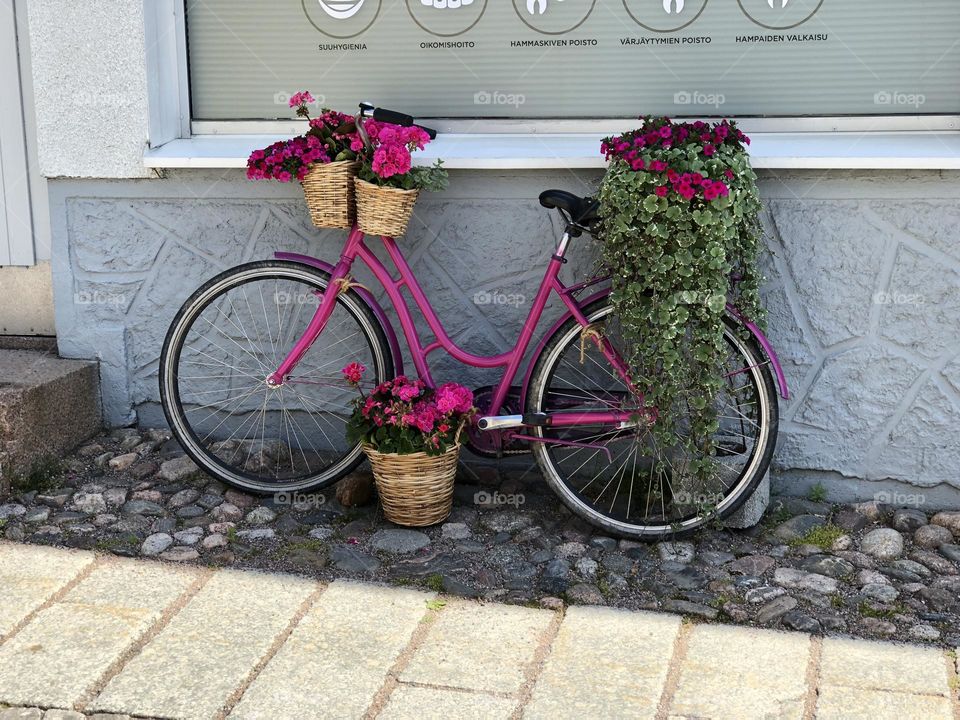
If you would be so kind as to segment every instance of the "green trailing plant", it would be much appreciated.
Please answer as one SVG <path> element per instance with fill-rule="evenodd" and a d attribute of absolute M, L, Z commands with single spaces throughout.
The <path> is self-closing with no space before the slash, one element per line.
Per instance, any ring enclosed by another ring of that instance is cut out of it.
<path fill-rule="evenodd" d="M 683 447 L 691 461 L 685 472 L 702 479 L 709 476 L 715 449 L 711 438 L 719 426 L 713 402 L 724 384 L 721 369 L 727 351 L 723 338 L 725 306 L 728 301 L 757 323 L 764 317 L 759 295 L 762 278 L 756 263 L 762 246 L 759 195 L 746 148 L 749 141 L 732 121 L 677 123 L 662 117 L 645 117 L 637 130 L 604 140 L 602 150 L 610 163 L 600 189 L 601 215 L 599 233 L 604 261 L 613 274 L 611 300 L 623 330 L 634 387 L 644 394 L 646 404 L 657 408 L 658 415 L 650 430 L 657 448 Z"/>

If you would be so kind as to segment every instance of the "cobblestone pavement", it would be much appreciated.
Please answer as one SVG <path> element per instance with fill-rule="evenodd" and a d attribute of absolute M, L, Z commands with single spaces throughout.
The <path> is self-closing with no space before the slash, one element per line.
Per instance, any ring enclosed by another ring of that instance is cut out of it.
<path fill-rule="evenodd" d="M 762 629 L 789 629 L 819 636 L 898 640 L 948 649 L 960 646 L 960 512 L 925 512 L 919 507 L 897 509 L 876 501 L 848 507 L 805 498 L 775 498 L 762 523 L 746 532 L 710 527 L 683 541 L 646 544 L 608 537 L 565 510 L 536 470 L 518 466 L 462 466 L 452 516 L 440 525 L 419 530 L 399 528 L 381 518 L 369 475 L 359 471 L 322 494 L 255 497 L 234 491 L 199 472 L 166 431 L 126 428 L 98 437 L 61 462 L 37 467 L 16 480 L 13 494 L 0 501 L 0 536 L 13 541 L 100 551 L 118 556 L 157 558 L 178 568 L 229 568 L 285 572 L 324 582 L 346 579 L 370 581 L 473 599 L 549 609 L 580 605 L 669 612 L 708 621 L 734 623 Z M 0 634 L 7 630 L 0 614 Z"/>
<path fill-rule="evenodd" d="M 0 720 L 119 720 L 123 718 L 427 718 L 841 718 L 954 720 L 959 716 L 956 653 L 937 648 L 686 621 L 675 615 L 592 606 L 548 609 L 476 601 L 420 590 L 341 580 L 327 584 L 293 575 L 184 566 L 84 551 L 0 542 L 0 580 L 3 586 L 0 637 Z"/>

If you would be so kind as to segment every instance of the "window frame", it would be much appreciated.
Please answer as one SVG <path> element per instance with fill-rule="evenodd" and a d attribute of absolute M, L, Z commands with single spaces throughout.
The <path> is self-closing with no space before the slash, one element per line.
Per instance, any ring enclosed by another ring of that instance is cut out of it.
<path fill-rule="evenodd" d="M 261 136 L 265 139 L 302 132 L 303 122 L 295 120 L 235 120 L 223 121 L 193 120 L 191 116 L 185 0 L 156 0 L 144 4 L 147 79 L 149 106 L 149 153 L 173 141 L 197 141 L 199 147 L 218 137 L 226 139 L 232 136 Z M 883 115 L 774 117 L 735 116 L 739 124 L 747 133 L 793 136 L 809 133 L 811 142 L 820 134 L 854 133 L 867 140 L 863 144 L 865 155 L 873 156 L 873 140 L 881 141 L 907 133 L 942 134 L 950 136 L 950 144 L 944 143 L 943 168 L 960 168 L 960 154 L 954 146 L 954 135 L 960 135 L 960 114 Z M 604 135 L 628 130 L 636 125 L 636 120 L 617 118 L 563 119 L 423 118 L 424 122 L 444 133 L 452 133 L 464 138 L 502 134 L 529 135 L 531 139 L 575 134 Z M 416 108 L 396 108 L 414 114 Z M 864 167 L 861 163 L 853 162 L 848 167 Z M 148 166 L 163 167 L 158 160 Z M 922 167 L 931 166 L 929 160 Z"/>

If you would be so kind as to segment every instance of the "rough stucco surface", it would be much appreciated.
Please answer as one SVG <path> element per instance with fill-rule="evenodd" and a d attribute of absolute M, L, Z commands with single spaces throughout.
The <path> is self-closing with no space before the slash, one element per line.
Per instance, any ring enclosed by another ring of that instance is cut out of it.
<path fill-rule="evenodd" d="M 36 110 L 39 161 L 41 174 L 46 177 L 85 177 L 118 178 L 149 177 L 151 173 L 142 166 L 142 154 L 148 138 L 148 115 L 144 36 L 143 0 L 28 0 L 27 7 L 30 33 L 31 61 Z"/>
<path fill-rule="evenodd" d="M 766 174 L 762 177 L 769 255 L 765 260 L 769 334 L 782 358 L 792 396 L 781 404 L 781 434 L 772 477 L 774 488 L 800 493 L 822 481 L 836 500 L 879 498 L 906 505 L 921 496 L 928 505 L 956 505 L 960 499 L 960 331 L 960 254 L 955 235 L 960 212 L 960 173 Z M 107 421 L 158 423 L 157 359 L 166 328 L 179 306 L 202 281 L 241 261 L 266 258 L 278 248 L 335 259 L 342 233 L 313 229 L 296 187 L 247 183 L 239 172 L 176 172 L 165 180 L 126 182 L 59 181 L 52 184 L 58 333 L 61 350 L 68 356 L 101 359 Z M 471 351 L 493 353 L 509 349 L 528 309 L 560 224 L 536 203 L 536 194 L 550 186 L 587 194 L 600 178 L 596 173 L 457 173 L 447 193 L 423 198 L 403 247 L 454 339 Z M 585 278 L 595 265 L 595 250 L 586 236 L 574 242 L 565 278 Z M 469 370 L 433 355 L 435 378 L 466 380 L 477 386 L 494 381 L 491 372 Z M 520 300 L 515 304 L 484 304 L 489 294 Z"/>

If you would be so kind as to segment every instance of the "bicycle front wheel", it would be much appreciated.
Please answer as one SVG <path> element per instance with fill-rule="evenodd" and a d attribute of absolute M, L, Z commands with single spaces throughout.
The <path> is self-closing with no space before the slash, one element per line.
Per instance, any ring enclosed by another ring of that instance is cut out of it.
<path fill-rule="evenodd" d="M 735 512 L 756 488 L 769 466 L 776 442 L 778 423 L 777 397 L 768 361 L 752 341 L 745 340 L 729 317 L 723 330 L 727 353 L 720 371 L 727 383 L 714 402 L 720 426 L 712 438 L 715 451 L 708 474 L 686 472 L 693 460 L 680 441 L 669 447 L 657 440 L 642 421 L 626 427 L 612 426 L 539 427 L 533 431 L 544 440 L 531 443 L 534 454 L 549 484 L 571 510 L 603 530 L 626 537 L 652 539 L 682 535 Z M 538 358 L 527 400 L 528 413 L 631 411 L 639 409 L 622 379 L 591 340 L 581 343 L 581 326 L 572 319 L 558 330 Z M 590 323 L 602 328 L 602 335 L 625 356 L 622 335 L 612 307 L 603 299 L 585 311 Z M 684 432 L 686 408 L 674 408 L 678 432 Z"/>
<path fill-rule="evenodd" d="M 339 293 L 335 309 L 323 331 L 285 382 L 276 388 L 265 382 L 305 331 L 330 280 L 327 272 L 290 262 L 264 260 L 233 268 L 208 281 L 185 303 L 170 326 L 160 358 L 160 389 L 163 408 L 173 433 L 188 455 L 204 470 L 229 485 L 259 494 L 320 489 L 347 474 L 363 460 L 361 447 L 346 441 L 346 425 L 355 391 L 342 379 L 341 369 L 350 362 L 361 362 L 367 369 L 363 386 L 369 389 L 393 376 L 393 359 L 382 327 L 365 302 L 353 291 Z"/>

